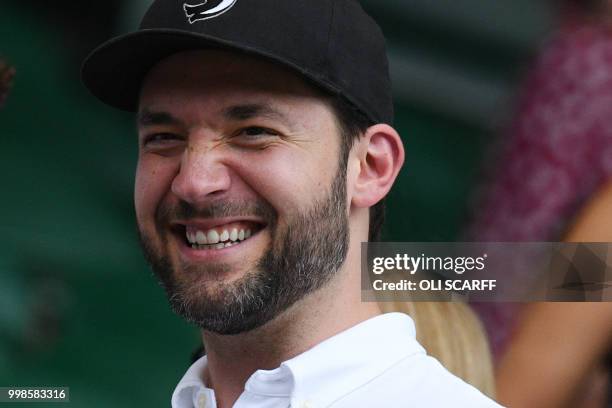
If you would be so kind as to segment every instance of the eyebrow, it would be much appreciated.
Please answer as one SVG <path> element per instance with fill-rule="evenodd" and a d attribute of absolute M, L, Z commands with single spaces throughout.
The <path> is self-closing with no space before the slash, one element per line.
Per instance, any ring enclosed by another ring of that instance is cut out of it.
<path fill-rule="evenodd" d="M 281 121 L 289 127 L 290 121 L 283 113 L 269 105 L 264 103 L 257 103 L 255 104 L 250 104 L 236 105 L 225 108 L 222 112 L 222 116 L 227 120 L 240 121 L 244 121 L 255 118 L 260 117 Z M 177 126 L 183 124 L 180 120 L 167 112 L 156 112 L 145 109 L 137 114 L 137 125 L 140 127 L 146 127 L 160 125 L 172 125 Z"/>
<path fill-rule="evenodd" d="M 180 125 L 181 121 L 177 118 L 166 112 L 156 112 L 145 109 L 138 113 L 137 119 L 137 123 L 139 127 L 144 127 L 160 125 Z"/>
<path fill-rule="evenodd" d="M 243 121 L 259 117 L 267 118 L 273 120 L 278 120 L 289 126 L 290 122 L 288 117 L 278 110 L 267 104 L 263 103 L 257 103 L 255 104 L 248 104 L 231 106 L 223 110 L 222 114 L 226 120 Z"/>

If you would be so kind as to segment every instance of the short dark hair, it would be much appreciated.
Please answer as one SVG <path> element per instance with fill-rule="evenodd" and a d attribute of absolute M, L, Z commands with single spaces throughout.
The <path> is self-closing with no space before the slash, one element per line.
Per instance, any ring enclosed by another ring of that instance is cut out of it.
<path fill-rule="evenodd" d="M 340 129 L 341 139 L 340 163 L 346 165 L 350 151 L 357 140 L 365 133 L 367 129 L 375 124 L 373 121 L 346 99 L 340 95 L 331 96 L 331 106 L 335 114 Z M 369 214 L 370 218 L 369 223 L 369 241 L 380 241 L 385 215 L 385 198 L 370 208 Z"/>

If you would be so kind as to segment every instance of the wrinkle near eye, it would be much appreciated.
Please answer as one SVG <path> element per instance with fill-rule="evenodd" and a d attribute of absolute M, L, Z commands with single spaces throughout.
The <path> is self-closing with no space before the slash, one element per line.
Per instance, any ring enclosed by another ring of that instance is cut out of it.
<path fill-rule="evenodd" d="M 312 146 L 315 142 L 312 136 L 308 137 L 305 132 L 296 132 L 287 135 L 286 140 L 287 142 L 296 146 L 302 149 L 306 149 L 308 146 Z"/>

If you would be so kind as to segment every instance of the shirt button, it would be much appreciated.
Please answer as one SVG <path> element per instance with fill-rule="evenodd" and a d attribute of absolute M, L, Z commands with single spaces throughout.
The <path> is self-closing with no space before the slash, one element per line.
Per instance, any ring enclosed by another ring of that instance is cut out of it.
<path fill-rule="evenodd" d="M 196 408 L 207 408 L 209 407 L 208 400 L 207 396 L 204 394 L 200 394 L 198 397 L 198 407 Z"/>

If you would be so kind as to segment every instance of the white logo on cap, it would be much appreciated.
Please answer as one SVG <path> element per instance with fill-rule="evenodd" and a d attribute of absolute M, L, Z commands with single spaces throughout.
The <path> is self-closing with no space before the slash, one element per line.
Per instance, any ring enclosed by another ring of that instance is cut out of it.
<path fill-rule="evenodd" d="M 235 4 L 237 0 L 204 0 L 203 2 L 193 5 L 185 3 L 183 4 L 183 8 L 190 24 L 200 21 L 210 19 L 218 16 L 226 12 Z"/>

